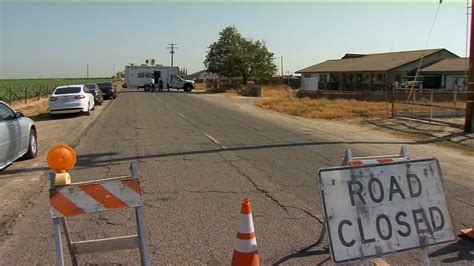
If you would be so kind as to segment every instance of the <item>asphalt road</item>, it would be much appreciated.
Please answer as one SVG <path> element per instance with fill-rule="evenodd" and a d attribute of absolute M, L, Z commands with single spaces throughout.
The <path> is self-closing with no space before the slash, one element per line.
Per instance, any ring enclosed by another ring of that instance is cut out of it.
<path fill-rule="evenodd" d="M 78 155 L 78 165 L 71 175 L 75 182 L 129 174 L 130 161 L 138 161 L 138 168 L 144 190 L 145 220 L 150 254 L 153 264 L 230 264 L 240 209 L 241 198 L 250 197 L 259 251 L 264 264 L 282 263 L 305 264 L 331 263 L 327 241 L 322 224 L 323 214 L 316 179 L 317 168 L 339 165 L 348 143 L 331 141 L 310 131 L 258 117 L 234 108 L 227 108 L 214 100 L 203 99 L 207 95 L 194 95 L 178 92 L 156 93 L 128 90 L 121 94 L 82 137 L 76 148 Z M 1 245 L 0 256 L 2 265 L 52 264 L 54 260 L 54 247 L 52 239 L 47 193 L 45 189 L 33 200 L 34 204 L 14 226 L 11 235 Z M 70 220 L 72 239 L 77 240 L 110 237 L 136 233 L 133 212 L 128 210 L 80 217 Z M 79 264 L 139 264 L 139 253 L 133 250 L 80 256 Z M 460 242 L 448 250 L 441 248 L 432 248 L 434 262 L 472 263 L 472 243 Z M 417 251 L 390 257 L 386 260 L 396 264 L 422 264 L 422 257 Z M 462 218 L 466 224 L 472 216 Z M 469 196 L 470 191 L 458 191 Z M 445 261 L 448 256 L 453 261 Z"/>

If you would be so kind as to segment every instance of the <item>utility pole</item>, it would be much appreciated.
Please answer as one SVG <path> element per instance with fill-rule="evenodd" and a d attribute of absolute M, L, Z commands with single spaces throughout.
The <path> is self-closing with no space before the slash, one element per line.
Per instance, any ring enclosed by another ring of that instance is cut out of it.
<path fill-rule="evenodd" d="M 281 56 L 281 76 L 283 79 L 283 72 L 284 74 L 283 65 L 283 56 Z"/>
<path fill-rule="evenodd" d="M 89 79 L 89 64 L 86 65 L 87 79 Z"/>
<path fill-rule="evenodd" d="M 115 64 L 113 64 L 112 78 L 113 77 L 115 76 Z"/>
<path fill-rule="evenodd" d="M 283 82 L 283 72 L 284 74 L 283 67 L 283 56 L 281 56 L 281 85 Z"/>
<path fill-rule="evenodd" d="M 472 13 L 472 9 L 474 2 L 473 0 L 471 2 L 471 20 L 470 39 L 470 43 L 469 66 L 469 73 L 468 86 L 466 106 L 466 111 L 465 120 L 464 131 L 468 133 L 474 133 L 474 68 L 473 70 L 474 64 L 474 22 Z"/>
<path fill-rule="evenodd" d="M 171 43 L 172 44 L 167 44 L 170 46 L 166 48 L 169 49 L 170 49 L 171 59 L 171 66 L 173 66 L 173 57 L 175 52 L 174 49 L 178 49 L 177 44 Z"/>

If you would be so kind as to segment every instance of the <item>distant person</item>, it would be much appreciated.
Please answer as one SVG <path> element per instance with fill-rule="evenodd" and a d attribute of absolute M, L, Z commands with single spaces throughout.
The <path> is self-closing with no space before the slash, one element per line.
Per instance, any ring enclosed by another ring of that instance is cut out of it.
<path fill-rule="evenodd" d="M 162 92 L 163 90 L 163 81 L 161 77 L 160 77 L 158 81 L 158 90 Z M 168 90 L 169 92 L 169 89 Z"/>
<path fill-rule="evenodd" d="M 400 85 L 398 81 L 394 81 L 392 85 L 393 88 L 397 89 L 401 86 Z"/>
<path fill-rule="evenodd" d="M 151 91 L 155 91 L 156 89 L 155 83 L 155 79 L 153 78 L 151 78 L 151 82 L 152 86 Z"/>

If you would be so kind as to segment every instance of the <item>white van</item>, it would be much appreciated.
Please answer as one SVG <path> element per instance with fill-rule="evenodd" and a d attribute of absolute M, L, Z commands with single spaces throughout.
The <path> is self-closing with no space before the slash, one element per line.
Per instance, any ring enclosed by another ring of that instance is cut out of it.
<path fill-rule="evenodd" d="M 159 81 L 160 77 L 163 83 L 163 88 L 168 90 L 171 88 L 182 89 L 188 92 L 192 91 L 194 88 L 194 81 L 185 80 L 178 76 L 179 72 L 179 67 L 164 66 L 160 65 L 158 66 L 125 66 L 125 78 L 123 86 L 125 88 L 129 87 L 138 89 L 142 88 L 146 91 L 150 91 L 154 86 L 158 88 Z"/>

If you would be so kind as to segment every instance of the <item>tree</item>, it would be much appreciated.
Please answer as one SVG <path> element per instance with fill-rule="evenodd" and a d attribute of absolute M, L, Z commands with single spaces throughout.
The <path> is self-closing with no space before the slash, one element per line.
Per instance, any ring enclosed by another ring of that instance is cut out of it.
<path fill-rule="evenodd" d="M 148 59 L 145 60 L 146 65 L 149 65 L 150 60 Z"/>
<path fill-rule="evenodd" d="M 122 71 L 120 71 L 116 73 L 115 77 L 118 78 L 124 78 L 124 72 Z"/>
<path fill-rule="evenodd" d="M 259 79 L 271 77 L 276 72 L 276 66 L 273 61 L 274 54 L 268 50 L 264 42 L 258 40 L 256 41 L 244 38 L 235 27 L 227 27 L 220 32 L 218 41 L 212 43 L 209 47 L 204 63 L 208 71 L 229 77 L 242 77 L 244 85 L 250 77 Z"/>
<path fill-rule="evenodd" d="M 153 67 L 155 64 L 155 59 L 151 59 L 150 62 L 150 63 Z"/>

